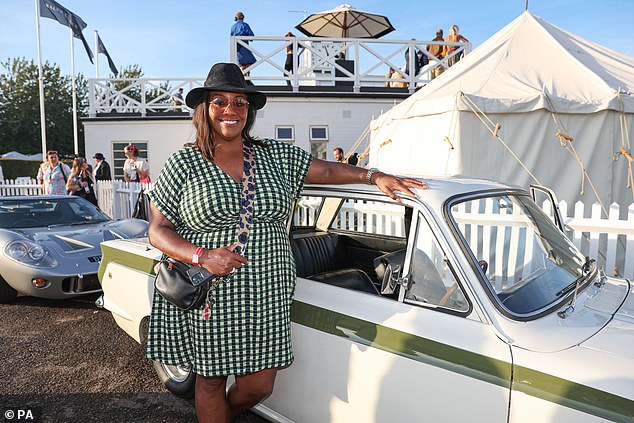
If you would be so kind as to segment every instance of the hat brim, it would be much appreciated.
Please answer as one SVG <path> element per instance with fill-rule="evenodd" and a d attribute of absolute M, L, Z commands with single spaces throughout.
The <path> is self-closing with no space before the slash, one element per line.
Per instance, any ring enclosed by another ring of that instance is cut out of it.
<path fill-rule="evenodd" d="M 224 86 L 209 87 L 197 87 L 188 92 L 185 99 L 186 105 L 193 110 L 200 102 L 204 101 L 205 96 L 210 92 L 219 91 L 242 93 L 246 94 L 249 101 L 250 105 L 259 110 L 266 104 L 267 98 L 265 94 L 252 88 L 237 88 L 234 86 Z"/>

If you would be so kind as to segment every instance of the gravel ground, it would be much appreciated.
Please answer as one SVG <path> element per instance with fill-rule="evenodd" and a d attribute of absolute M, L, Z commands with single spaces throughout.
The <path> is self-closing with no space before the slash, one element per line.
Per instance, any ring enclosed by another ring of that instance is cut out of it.
<path fill-rule="evenodd" d="M 129 422 L 196 422 L 193 401 L 180 399 L 165 390 L 155 374 L 151 364 L 144 357 L 140 346 L 117 326 L 109 312 L 95 307 L 96 295 L 62 301 L 43 300 L 30 297 L 20 297 L 11 304 L 0 304 L 0 394 L 0 422 L 106 422 L 110 423 Z M 236 421 L 242 423 L 259 423 L 267 421 L 251 413 L 246 413 Z M 28 419 L 30 410 L 33 419 Z"/>

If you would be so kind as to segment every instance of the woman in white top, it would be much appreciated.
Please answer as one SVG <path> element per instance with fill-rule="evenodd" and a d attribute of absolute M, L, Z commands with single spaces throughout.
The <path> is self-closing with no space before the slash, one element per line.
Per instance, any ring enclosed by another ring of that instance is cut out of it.
<path fill-rule="evenodd" d="M 146 162 L 143 159 L 139 158 L 139 150 L 133 145 L 129 145 L 124 148 L 124 152 L 127 158 L 124 164 L 123 170 L 124 172 L 124 180 L 127 182 L 150 182 L 149 169 Z"/>

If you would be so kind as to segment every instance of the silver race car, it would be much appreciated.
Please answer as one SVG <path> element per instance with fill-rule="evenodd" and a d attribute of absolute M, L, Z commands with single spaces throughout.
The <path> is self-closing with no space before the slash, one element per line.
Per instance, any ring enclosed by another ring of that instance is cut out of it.
<path fill-rule="evenodd" d="M 101 255 L 100 242 L 108 240 L 142 237 L 146 235 L 148 223 L 144 220 L 132 219 L 114 221 L 89 202 L 79 197 L 69 196 L 18 196 L 14 197 L 0 197 L 0 304 L 14 300 L 19 293 L 47 299 L 63 299 L 96 292 L 101 290 L 97 275 Z"/>

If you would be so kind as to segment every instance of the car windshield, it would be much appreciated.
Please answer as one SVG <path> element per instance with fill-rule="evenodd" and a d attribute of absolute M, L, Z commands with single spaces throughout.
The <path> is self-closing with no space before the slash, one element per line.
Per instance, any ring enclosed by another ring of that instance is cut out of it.
<path fill-rule="evenodd" d="M 526 195 L 499 195 L 456 202 L 452 204 L 450 211 L 457 228 L 487 277 L 488 287 L 504 308 L 513 314 L 520 315 L 528 315 L 533 314 L 559 301 L 570 285 L 583 276 L 584 257 L 556 226 L 554 226 L 550 218 Z"/>
<path fill-rule="evenodd" d="M 70 197 L 48 198 L 37 197 L 27 198 L 16 198 L 8 197 L 0 198 L 0 228 L 7 229 L 21 229 L 41 227 L 47 227 L 53 225 L 76 225 L 109 221 L 110 219 L 91 203 L 80 197 Z"/>

